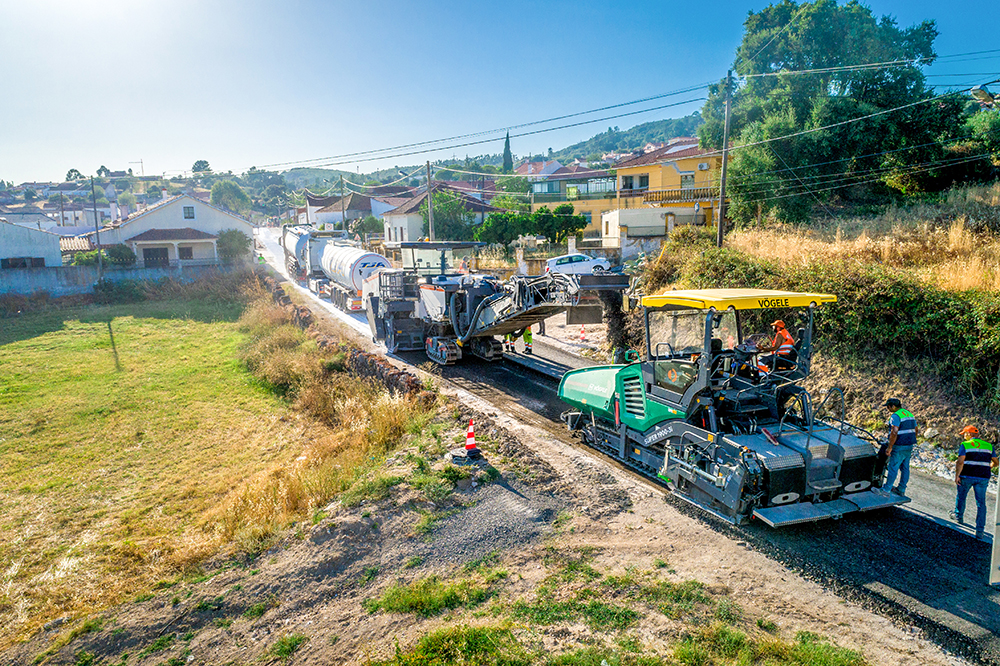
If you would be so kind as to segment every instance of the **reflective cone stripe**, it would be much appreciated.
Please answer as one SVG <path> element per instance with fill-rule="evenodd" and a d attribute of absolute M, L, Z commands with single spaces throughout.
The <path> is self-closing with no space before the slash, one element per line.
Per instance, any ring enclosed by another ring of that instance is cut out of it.
<path fill-rule="evenodd" d="M 473 419 L 471 417 L 470 419 L 467 433 L 467 437 L 465 449 L 468 451 L 470 450 L 474 450 L 477 448 L 475 438 Z"/>

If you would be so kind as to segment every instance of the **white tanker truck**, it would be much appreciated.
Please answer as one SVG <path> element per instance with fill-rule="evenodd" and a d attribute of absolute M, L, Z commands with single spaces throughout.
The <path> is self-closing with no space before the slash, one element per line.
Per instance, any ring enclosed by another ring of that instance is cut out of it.
<path fill-rule="evenodd" d="M 286 268 L 291 278 L 307 281 L 310 290 L 322 296 L 327 296 L 339 308 L 346 311 L 359 311 L 364 309 L 361 293 L 363 280 L 378 269 L 391 268 L 391 263 L 385 257 L 365 250 L 349 240 L 345 231 L 319 231 L 309 225 L 285 225 L 282 230 L 281 243 L 284 249 Z"/>

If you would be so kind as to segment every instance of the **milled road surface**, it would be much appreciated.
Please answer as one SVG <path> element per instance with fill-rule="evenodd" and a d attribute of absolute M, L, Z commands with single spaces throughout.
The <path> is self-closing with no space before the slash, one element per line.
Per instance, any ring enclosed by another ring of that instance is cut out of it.
<path fill-rule="evenodd" d="M 915 625 L 942 646 L 978 663 L 1000 665 L 1000 590 L 989 587 L 990 545 L 976 541 L 945 519 L 954 491 L 953 483 L 919 474 L 912 474 L 909 493 L 915 500 L 907 507 L 846 516 L 842 519 L 776 529 L 756 524 L 735 528 L 691 507 L 689 512 L 717 530 L 722 531 L 847 597 L 891 617 Z M 542 372 L 530 372 L 508 359 L 500 363 L 489 363 L 476 359 L 464 359 L 460 365 L 437 368 L 437 374 L 443 379 L 483 399 L 506 413 L 567 441 L 569 437 L 558 418 L 565 406 L 556 396 L 557 381 L 549 376 L 589 362 L 546 345 L 536 336 L 536 359 L 523 359 Z M 328 302 L 316 301 L 364 336 L 371 337 L 363 317 L 337 312 Z M 273 256 L 272 265 L 284 274 L 281 248 L 271 241 L 264 252 Z M 427 361 L 422 351 L 399 354 L 398 358 L 415 367 Z M 669 494 L 665 495 L 676 505 L 687 506 Z M 974 504 L 966 512 L 967 519 L 975 516 Z M 593 455 L 613 463 L 604 456 L 593 451 Z"/>

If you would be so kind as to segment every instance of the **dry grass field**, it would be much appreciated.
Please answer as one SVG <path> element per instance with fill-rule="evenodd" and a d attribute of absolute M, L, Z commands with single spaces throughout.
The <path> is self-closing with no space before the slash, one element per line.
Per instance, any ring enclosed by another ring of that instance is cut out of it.
<path fill-rule="evenodd" d="M 918 205 L 906 208 L 891 208 L 879 216 L 841 219 L 834 223 L 825 223 L 820 219 L 807 226 L 741 230 L 727 238 L 728 245 L 754 256 L 802 265 L 840 261 L 879 264 L 912 272 L 928 282 L 947 290 L 959 291 L 971 289 L 1000 290 L 1000 239 L 987 229 L 1000 227 L 1000 183 L 989 186 L 967 187 L 951 190 L 940 203 Z"/>
<path fill-rule="evenodd" d="M 0 647 L 24 638 L 46 622 L 62 616 L 77 617 L 149 590 L 160 581 L 197 575 L 199 562 L 220 551 L 261 549 L 293 520 L 301 519 L 353 481 L 356 467 L 372 458 L 372 447 L 385 446 L 407 428 L 414 413 L 398 399 L 341 373 L 318 373 L 322 360 L 310 339 L 261 305 L 240 319 L 244 303 L 191 298 L 120 305 L 46 310 L 4 320 L 0 332 L 0 622 Z M 285 373 L 290 365 L 314 378 L 321 374 L 333 380 L 279 387 L 266 372 L 247 369 L 254 353 L 261 361 Z M 314 418 L 316 408 L 329 410 L 325 418 Z"/>

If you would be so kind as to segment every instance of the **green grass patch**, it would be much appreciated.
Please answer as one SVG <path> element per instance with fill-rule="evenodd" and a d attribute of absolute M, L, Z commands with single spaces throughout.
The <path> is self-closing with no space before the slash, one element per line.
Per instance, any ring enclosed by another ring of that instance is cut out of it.
<path fill-rule="evenodd" d="M 490 595 L 489 590 L 475 582 L 467 580 L 454 583 L 445 583 L 437 576 L 431 576 L 406 584 L 394 584 L 378 599 L 369 599 L 364 602 L 365 609 L 371 613 L 381 610 L 387 612 L 412 613 L 424 617 L 430 617 L 458 607 L 473 607 L 485 601 Z"/>
<path fill-rule="evenodd" d="M 641 613 L 626 607 L 608 603 L 596 599 L 584 600 L 576 599 L 560 601 L 548 596 L 540 596 L 534 602 L 518 600 L 509 607 L 510 617 L 534 624 L 548 625 L 557 623 L 581 620 L 587 623 L 594 631 L 620 631 L 629 628 L 641 617 Z"/>
<path fill-rule="evenodd" d="M 483 666 L 528 666 L 535 662 L 509 629 L 500 627 L 473 627 L 462 626 L 444 628 L 423 636 L 414 647 L 404 652 L 398 649 L 391 659 L 371 662 L 372 666 L 447 666 L 463 664 Z"/>
<path fill-rule="evenodd" d="M 280 659 L 287 660 L 309 640 L 305 635 L 294 633 L 280 637 L 272 646 L 269 652 Z"/>
<path fill-rule="evenodd" d="M 244 617 L 251 620 L 259 618 L 263 616 L 269 608 L 269 604 L 263 602 L 259 602 L 252 605 L 245 610 L 242 615 Z"/>
<path fill-rule="evenodd" d="M 378 501 L 388 498 L 391 489 L 404 481 L 404 477 L 380 475 L 376 475 L 360 479 L 353 484 L 348 490 L 341 494 L 340 498 L 343 505 L 347 507 L 358 506 L 363 500 Z"/>

